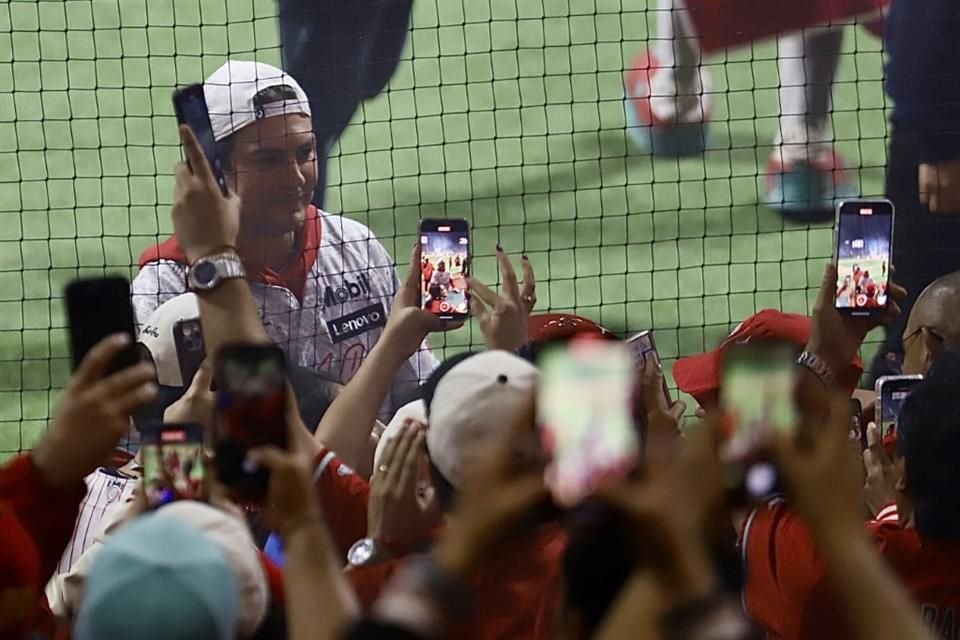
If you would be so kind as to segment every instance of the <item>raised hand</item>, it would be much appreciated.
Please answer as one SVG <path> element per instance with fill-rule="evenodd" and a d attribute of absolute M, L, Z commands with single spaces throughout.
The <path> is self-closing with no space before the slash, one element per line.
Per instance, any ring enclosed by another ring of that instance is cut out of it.
<path fill-rule="evenodd" d="M 511 261 L 502 248 L 497 247 L 497 259 L 503 284 L 502 291 L 499 295 L 482 282 L 473 277 L 468 278 L 468 285 L 471 296 L 471 310 L 479 323 L 488 349 L 500 349 L 514 352 L 527 342 L 527 323 L 530 313 L 536 302 L 536 282 L 534 270 L 528 259 L 524 256 L 521 263 L 524 274 L 523 288 L 521 288 Z"/>

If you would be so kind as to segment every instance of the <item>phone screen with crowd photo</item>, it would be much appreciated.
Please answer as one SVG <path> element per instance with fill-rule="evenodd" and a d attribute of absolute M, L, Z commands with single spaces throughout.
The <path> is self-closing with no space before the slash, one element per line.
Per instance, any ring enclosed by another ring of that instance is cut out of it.
<path fill-rule="evenodd" d="M 594 340 L 574 340 L 567 345 L 553 347 L 543 354 L 541 361 L 541 377 L 537 404 L 541 438 L 551 460 L 546 472 L 546 482 L 559 506 L 574 506 L 603 485 L 621 480 L 635 467 L 639 453 L 639 439 L 631 415 L 631 398 L 634 376 L 634 367 L 630 352 L 622 343 Z"/>
<path fill-rule="evenodd" d="M 911 375 L 909 376 L 885 376 L 878 379 L 876 383 L 877 405 L 877 413 L 881 439 L 897 434 L 899 417 L 903 403 L 915 386 L 921 382 L 923 378 L 921 375 Z"/>
<path fill-rule="evenodd" d="M 250 449 L 266 445 L 273 445 L 285 450 L 288 446 L 286 415 L 286 366 L 283 352 L 274 345 L 233 345 L 223 347 L 217 355 L 215 366 L 216 402 L 215 423 L 215 453 L 218 478 L 226 485 L 244 491 L 260 493 L 266 490 L 269 478 L 268 472 L 248 462 L 247 453 Z"/>
<path fill-rule="evenodd" d="M 467 318 L 470 314 L 466 279 L 470 254 L 469 227 L 465 219 L 427 219 L 420 222 L 421 267 L 421 291 L 422 307 L 437 316 L 446 320 L 459 320 Z"/>
<path fill-rule="evenodd" d="M 141 449 L 144 488 L 149 508 L 155 508 L 177 500 L 202 500 L 205 496 L 205 486 L 204 433 L 201 425 L 192 423 L 172 424 L 151 423 L 144 426 L 141 431 Z"/>
<path fill-rule="evenodd" d="M 867 316 L 881 311 L 887 304 L 891 257 L 894 208 L 889 200 L 856 200 L 843 202 L 838 205 L 836 255 L 838 271 L 835 301 L 836 308 L 851 315 Z"/>

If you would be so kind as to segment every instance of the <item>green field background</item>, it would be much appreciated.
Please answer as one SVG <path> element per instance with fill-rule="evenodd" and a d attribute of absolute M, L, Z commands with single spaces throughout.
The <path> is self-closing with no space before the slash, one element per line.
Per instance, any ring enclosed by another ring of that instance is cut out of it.
<path fill-rule="evenodd" d="M 713 347 L 735 323 L 761 307 L 806 311 L 833 243 L 830 227 L 792 225 L 758 204 L 757 186 L 777 127 L 778 99 L 774 42 L 708 59 L 717 94 L 709 148 L 704 157 L 656 160 L 630 147 L 624 132 L 622 71 L 645 45 L 655 17 L 642 0 L 418 0 L 404 59 L 387 92 L 365 105 L 341 140 L 330 165 L 327 211 L 344 213 L 370 226 L 404 264 L 420 216 L 465 216 L 472 221 L 477 274 L 495 282 L 493 251 L 498 240 L 513 255 L 525 250 L 538 270 L 540 308 L 578 311 L 625 333 L 652 327 L 665 360 Z M 180 158 L 169 94 L 175 86 L 200 81 L 228 56 L 280 63 L 275 0 L 11 0 L 0 3 L 0 458 L 30 446 L 44 427 L 67 373 L 61 290 L 77 273 L 130 272 L 140 250 L 168 234 L 173 164 Z M 881 43 L 861 29 L 849 27 L 837 84 L 834 122 L 839 148 L 858 171 L 864 194 L 881 194 L 886 132 Z M 479 334 L 473 326 L 445 339 L 449 351 L 477 342 Z"/>

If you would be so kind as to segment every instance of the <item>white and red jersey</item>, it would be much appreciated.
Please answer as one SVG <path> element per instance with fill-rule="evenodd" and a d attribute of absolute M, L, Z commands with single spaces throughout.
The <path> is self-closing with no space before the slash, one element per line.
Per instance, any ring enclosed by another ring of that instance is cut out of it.
<path fill-rule="evenodd" d="M 326 372 L 346 383 L 350 380 L 382 333 L 399 284 L 393 259 L 367 227 L 348 218 L 328 214 L 310 206 L 301 236 L 301 258 L 282 273 L 267 272 L 249 275 L 250 286 L 266 331 L 273 342 L 284 349 L 289 361 L 314 370 Z M 140 259 L 141 270 L 132 283 L 132 299 L 138 324 L 142 325 L 160 304 L 187 291 L 187 262 L 174 237 L 144 252 Z M 410 390 L 425 380 L 439 363 L 426 344 L 397 373 L 391 395 L 380 412 L 382 420 L 387 421 L 399 402 L 405 402 Z"/>
<path fill-rule="evenodd" d="M 113 505 L 123 503 L 132 498 L 137 484 L 136 479 L 121 474 L 114 469 L 101 468 L 86 477 L 87 493 L 81 504 L 73 535 L 65 550 L 54 575 L 68 573 L 84 551 L 92 545 L 99 530 L 105 511 Z"/>

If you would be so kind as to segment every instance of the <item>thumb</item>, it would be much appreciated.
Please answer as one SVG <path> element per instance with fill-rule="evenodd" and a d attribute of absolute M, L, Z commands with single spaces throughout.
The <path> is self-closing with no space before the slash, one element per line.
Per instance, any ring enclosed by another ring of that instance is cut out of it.
<path fill-rule="evenodd" d="M 193 394 L 210 393 L 213 376 L 213 366 L 211 358 L 207 357 L 202 362 L 200 366 L 195 373 L 187 392 Z"/>
<path fill-rule="evenodd" d="M 837 265 L 831 262 L 826 265 L 821 285 L 817 299 L 817 307 L 821 309 L 828 308 L 833 306 L 836 293 L 837 273 Z"/>

